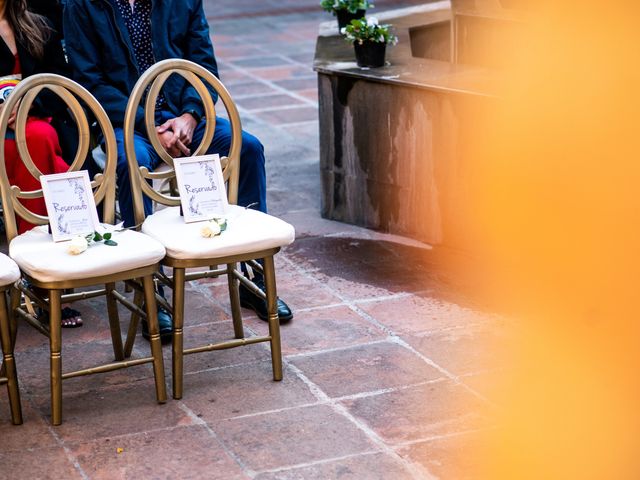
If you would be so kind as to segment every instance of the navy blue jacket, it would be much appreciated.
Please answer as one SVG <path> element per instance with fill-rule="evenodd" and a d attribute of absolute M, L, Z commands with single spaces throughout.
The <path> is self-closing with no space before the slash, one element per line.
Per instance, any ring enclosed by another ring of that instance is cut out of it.
<path fill-rule="evenodd" d="M 138 67 L 125 23 L 114 0 L 64 0 L 63 27 L 68 58 L 72 71 L 73 78 L 90 91 L 103 106 L 115 127 L 122 127 L 127 103 L 130 94 L 141 73 Z M 153 51 L 156 61 L 173 58 L 180 58 L 190 60 L 202 66 L 218 76 L 217 66 L 209 33 L 209 28 L 203 9 L 202 0 L 152 0 L 151 26 Z M 199 96 L 193 87 L 181 77 L 173 74 L 167 81 L 163 90 L 168 109 L 177 116 L 185 112 L 196 111 L 201 117 L 204 112 Z M 136 116 L 136 131 L 146 133 L 143 107 L 139 107 Z"/>

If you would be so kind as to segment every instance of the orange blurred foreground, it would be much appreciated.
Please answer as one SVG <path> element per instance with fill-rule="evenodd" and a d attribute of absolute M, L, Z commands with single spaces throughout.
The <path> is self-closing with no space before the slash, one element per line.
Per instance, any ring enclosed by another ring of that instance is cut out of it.
<path fill-rule="evenodd" d="M 640 444 L 640 347 L 640 284 L 640 64 L 640 4 L 636 2 L 565 1 L 539 2 L 523 38 L 513 42 L 520 45 L 503 100 L 491 119 L 479 122 L 480 166 L 475 182 L 477 237 L 472 242 L 479 244 L 491 278 L 487 296 L 520 320 L 521 333 L 513 346 L 514 354 L 504 362 L 508 370 L 498 429 L 490 433 L 487 479 L 640 479 L 638 451 Z"/>

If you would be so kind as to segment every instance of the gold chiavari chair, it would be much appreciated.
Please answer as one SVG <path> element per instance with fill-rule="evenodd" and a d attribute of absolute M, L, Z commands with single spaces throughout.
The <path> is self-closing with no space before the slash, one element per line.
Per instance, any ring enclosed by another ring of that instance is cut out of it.
<path fill-rule="evenodd" d="M 173 275 L 158 274 L 158 279 L 173 290 L 172 306 L 159 296 L 157 300 L 173 313 L 172 359 L 173 395 L 176 400 L 183 395 L 183 355 L 230 348 L 263 342 L 270 342 L 274 381 L 282 380 L 282 367 L 279 322 L 276 303 L 277 299 L 274 256 L 282 247 L 293 242 L 295 234 L 293 227 L 284 221 L 257 211 L 237 206 L 241 143 L 241 124 L 237 109 L 228 92 L 219 80 L 206 69 L 190 61 L 179 59 L 169 59 L 157 63 L 143 74 L 132 91 L 126 111 L 124 124 L 126 153 L 128 158 L 136 223 L 142 223 L 141 231 L 162 243 L 168 252 L 162 264 L 173 269 Z M 162 147 L 155 132 L 155 101 L 166 80 L 173 74 L 180 75 L 196 89 L 204 105 L 206 123 L 205 136 L 193 155 L 205 154 L 214 136 L 216 116 L 215 106 L 205 82 L 216 91 L 225 109 L 232 126 L 232 141 L 228 157 L 222 158 L 223 176 L 226 183 L 230 208 L 227 230 L 213 240 L 201 237 L 199 223 L 185 223 L 180 213 L 180 198 L 155 190 L 153 185 L 174 178 L 173 159 Z M 214 277 L 227 274 L 235 339 L 184 349 L 183 341 L 185 281 Z M 265 299 L 264 294 L 237 269 L 237 262 L 248 261 L 264 274 L 269 320 L 269 335 L 246 338 L 243 329 L 238 289 L 239 281 Z M 136 112 L 146 91 L 145 120 L 148 136 L 156 151 L 166 164 L 160 171 L 151 172 L 137 164 L 134 145 L 134 127 Z M 154 213 L 145 219 L 143 207 L 143 194 L 157 203 L 168 207 Z M 133 318 L 125 347 L 126 355 L 130 352 L 135 338 L 137 318 Z M 186 268 L 207 268 L 186 273 Z M 263 266 L 253 260 L 262 258 Z"/>
<path fill-rule="evenodd" d="M 59 425 L 62 420 L 62 379 L 104 372 L 152 362 L 157 401 L 163 404 L 166 400 L 163 359 L 157 320 L 153 275 L 159 268 L 159 262 L 165 255 L 164 247 L 158 242 L 138 232 L 127 230 L 113 235 L 119 246 L 94 245 L 79 255 L 70 255 L 64 242 L 54 243 L 47 228 L 48 217 L 36 214 L 25 206 L 23 200 L 43 197 L 42 189 L 23 192 L 18 186 L 10 184 L 5 163 L 4 142 L 0 142 L 0 183 L 10 257 L 17 263 L 26 282 L 17 284 L 25 297 L 24 305 L 18 301 L 12 306 L 14 313 L 49 338 L 52 424 Z M 94 176 L 91 182 L 95 203 L 101 208 L 104 224 L 113 224 L 115 211 L 115 176 L 117 156 L 114 131 L 106 113 L 94 97 L 85 89 L 69 79 L 54 74 L 38 74 L 30 77 L 19 83 L 6 102 L 0 114 L 0 139 L 5 137 L 9 115 L 16 108 L 15 134 L 17 150 L 24 165 L 36 179 L 42 175 L 31 158 L 26 143 L 26 124 L 29 110 L 37 95 L 44 89 L 50 90 L 64 101 L 75 118 L 79 133 L 79 147 L 69 171 L 80 170 L 86 157 L 90 142 L 89 126 L 82 104 L 96 116 L 106 144 L 106 165 L 103 173 Z M 61 303 L 96 297 L 105 294 L 115 361 L 90 368 L 63 373 L 61 350 Z M 125 360 L 117 308 L 117 302 L 132 310 L 140 309 L 115 289 L 117 281 L 132 281 L 144 291 L 151 338 L 151 357 Z M 16 215 L 38 226 L 18 236 Z M 33 303 L 48 312 L 48 326 L 34 316 Z M 65 290 L 79 289 L 98 285 L 98 289 L 64 294 Z"/>
<path fill-rule="evenodd" d="M 16 300 L 18 293 L 13 284 L 20 278 L 20 271 L 17 265 L 7 256 L 0 254 L 0 341 L 2 348 L 3 356 L 2 367 L 0 370 L 0 384 L 6 383 L 8 388 L 8 393 L 12 423 L 16 425 L 22 424 L 22 416 L 16 367 L 13 352 L 15 333 L 15 317 L 8 311 L 7 293 Z"/>

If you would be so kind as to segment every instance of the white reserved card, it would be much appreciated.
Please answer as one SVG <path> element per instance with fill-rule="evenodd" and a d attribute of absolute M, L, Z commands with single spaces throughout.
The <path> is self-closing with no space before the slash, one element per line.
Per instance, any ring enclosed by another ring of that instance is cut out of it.
<path fill-rule="evenodd" d="M 99 223 L 94 197 L 87 171 L 82 170 L 73 172 L 41 176 L 40 178 L 53 239 L 56 242 L 68 240 L 78 235 L 85 235 L 94 232 L 96 227 Z"/>
<path fill-rule="evenodd" d="M 223 217 L 228 211 L 228 203 L 219 154 L 201 156 L 178 158 L 174 159 L 174 165 L 184 218 L 187 223 Z"/>

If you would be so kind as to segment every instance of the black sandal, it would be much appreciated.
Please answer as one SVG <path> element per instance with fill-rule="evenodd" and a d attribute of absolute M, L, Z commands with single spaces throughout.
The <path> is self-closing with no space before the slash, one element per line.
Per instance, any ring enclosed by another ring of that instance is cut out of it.
<path fill-rule="evenodd" d="M 61 313 L 61 328 L 77 328 L 83 326 L 83 322 L 81 316 L 81 312 L 70 307 L 63 307 Z M 42 324 L 48 325 L 49 321 L 49 316 L 47 311 L 38 308 L 38 319 Z M 75 321 L 71 320 L 75 319 Z"/>

